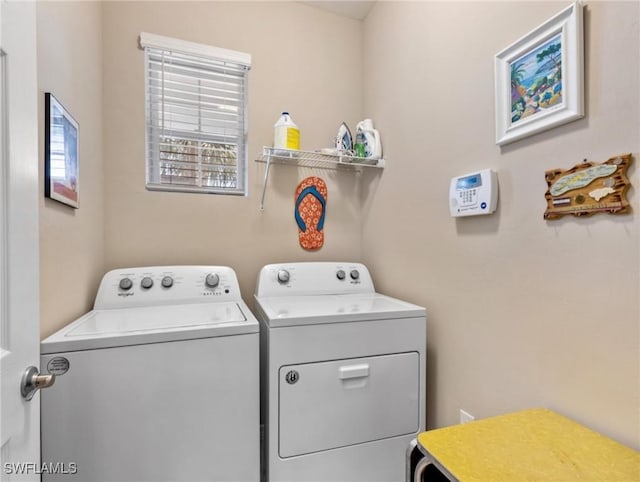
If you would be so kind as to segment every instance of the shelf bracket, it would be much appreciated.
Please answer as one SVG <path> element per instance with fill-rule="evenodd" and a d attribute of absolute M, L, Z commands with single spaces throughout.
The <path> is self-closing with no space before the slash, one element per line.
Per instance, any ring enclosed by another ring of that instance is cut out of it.
<path fill-rule="evenodd" d="M 267 156 L 266 161 L 266 166 L 263 184 L 263 189 L 260 204 L 260 211 L 264 211 L 264 203 L 267 185 L 270 171 L 271 163 L 271 156 Z"/>

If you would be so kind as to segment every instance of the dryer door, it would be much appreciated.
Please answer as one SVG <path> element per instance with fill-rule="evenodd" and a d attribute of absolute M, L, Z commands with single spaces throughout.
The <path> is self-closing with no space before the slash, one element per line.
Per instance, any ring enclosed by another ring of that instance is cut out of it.
<path fill-rule="evenodd" d="M 305 364 L 282 366 L 279 373 L 279 431 L 279 457 L 290 457 L 418 432 L 419 426 L 419 354 L 414 352 L 389 355 Z"/>

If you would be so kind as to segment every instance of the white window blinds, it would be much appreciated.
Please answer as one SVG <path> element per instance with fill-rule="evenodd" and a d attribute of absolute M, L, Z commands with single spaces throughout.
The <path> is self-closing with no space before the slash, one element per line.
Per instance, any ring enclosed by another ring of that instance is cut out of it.
<path fill-rule="evenodd" d="M 247 138 L 247 76 L 252 58 L 247 54 L 144 33 L 139 38 L 145 53 L 146 75 L 146 169 L 146 189 L 188 192 L 246 194 Z"/>

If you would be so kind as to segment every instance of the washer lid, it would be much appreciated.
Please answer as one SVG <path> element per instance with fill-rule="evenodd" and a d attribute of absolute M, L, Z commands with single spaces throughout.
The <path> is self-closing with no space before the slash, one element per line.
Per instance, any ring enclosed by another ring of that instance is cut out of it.
<path fill-rule="evenodd" d="M 258 332 L 260 327 L 244 303 L 224 302 L 145 307 L 123 309 L 93 310 L 41 342 L 41 353 L 55 353 L 63 351 L 72 351 L 202 338 L 233 335 Z"/>
<path fill-rule="evenodd" d="M 376 293 L 370 294 L 336 295 L 273 297 L 256 297 L 257 304 L 266 321 L 270 327 L 362 321 L 385 319 L 419 317 L 425 317 L 425 308 Z"/>

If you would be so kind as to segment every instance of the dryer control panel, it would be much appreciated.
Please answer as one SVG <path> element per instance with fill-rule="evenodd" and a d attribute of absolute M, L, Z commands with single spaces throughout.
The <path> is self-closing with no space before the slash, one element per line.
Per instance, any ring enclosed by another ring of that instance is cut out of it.
<path fill-rule="evenodd" d="M 256 296 L 263 297 L 289 295 L 294 296 L 338 294 L 375 293 L 374 286 L 369 272 L 364 264 L 344 262 L 305 262 L 300 263 L 293 263 L 273 264 L 263 267 L 259 274 L 256 289 Z"/>
<path fill-rule="evenodd" d="M 157 266 L 119 269 L 109 272 L 103 277 L 93 309 L 105 309 L 139 307 L 166 304 L 181 304 L 226 301 L 241 301 L 239 285 L 236 274 L 232 268 L 224 266 Z"/>

